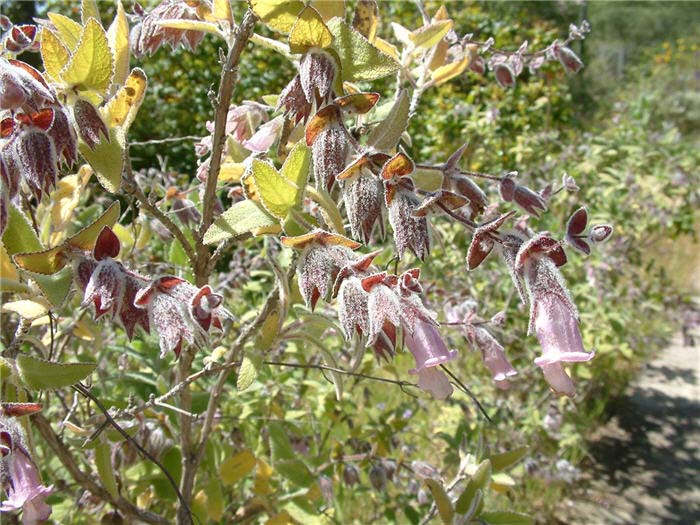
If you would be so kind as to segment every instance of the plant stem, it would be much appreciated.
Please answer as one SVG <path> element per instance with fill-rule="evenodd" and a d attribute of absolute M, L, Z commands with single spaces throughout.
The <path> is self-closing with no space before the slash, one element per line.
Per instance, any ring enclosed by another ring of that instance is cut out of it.
<path fill-rule="evenodd" d="M 243 50 L 252 35 L 257 18 L 255 14 L 249 8 L 236 31 L 235 40 L 230 48 L 223 68 L 216 101 L 214 126 L 211 153 L 203 201 L 203 213 L 198 233 L 196 237 L 196 261 L 194 267 L 197 286 L 203 286 L 207 281 L 210 273 L 209 262 L 209 250 L 202 240 L 206 232 L 213 222 L 213 216 L 216 199 L 216 192 L 221 163 L 226 136 L 226 122 L 233 91 L 238 79 L 238 65 Z"/>

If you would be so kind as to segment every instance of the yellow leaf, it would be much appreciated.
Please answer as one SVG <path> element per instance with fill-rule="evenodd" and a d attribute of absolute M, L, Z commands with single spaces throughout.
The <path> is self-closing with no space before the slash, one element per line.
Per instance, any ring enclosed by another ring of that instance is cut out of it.
<path fill-rule="evenodd" d="M 221 465 L 219 473 L 223 482 L 229 484 L 233 484 L 241 480 L 253 470 L 256 464 L 256 458 L 250 450 L 244 450 L 226 459 Z"/>
<path fill-rule="evenodd" d="M 49 309 L 48 303 L 42 300 L 19 300 L 12 302 L 6 303 L 2 305 L 2 311 L 7 312 L 11 312 L 19 314 L 22 318 L 30 320 L 46 315 Z"/>
<path fill-rule="evenodd" d="M 68 175 L 60 180 L 56 188 L 51 194 L 50 198 L 51 208 L 50 212 L 51 218 L 51 228 L 52 234 L 50 240 L 50 245 L 56 245 L 62 240 L 64 231 L 66 227 L 70 222 L 88 178 L 81 176 L 81 172 L 91 171 L 88 165 L 84 165 L 80 170 L 78 174 Z"/>
<path fill-rule="evenodd" d="M 257 16 L 267 25 L 274 30 L 283 33 L 289 33 L 294 25 L 297 17 L 304 7 L 304 3 L 299 0 L 285 1 L 287 0 L 250 0 L 251 7 Z"/>
<path fill-rule="evenodd" d="M 116 222 L 120 213 L 120 205 L 118 201 L 114 201 L 110 206 L 99 218 L 76 234 L 69 238 L 66 242 L 70 246 L 84 250 L 92 250 L 99 235 L 104 227 L 112 227 Z"/>
<path fill-rule="evenodd" d="M 212 13 L 215 19 L 224 21 L 228 22 L 229 26 L 233 27 L 233 16 L 232 14 L 230 0 L 214 0 L 213 4 Z"/>
<path fill-rule="evenodd" d="M 2 243 L 0 243 L 0 275 L 3 279 L 12 280 L 18 280 L 18 274 L 15 266 L 12 262 L 7 251 Z"/>
<path fill-rule="evenodd" d="M 100 17 L 98 8 L 95 0 L 81 0 L 81 19 L 84 25 L 90 18 L 93 18 L 100 23 Z"/>
<path fill-rule="evenodd" d="M 226 162 L 221 165 L 219 177 L 219 182 L 239 182 L 246 169 L 244 163 L 230 162 Z"/>
<path fill-rule="evenodd" d="M 40 50 L 45 72 L 48 77 L 55 81 L 60 81 L 60 73 L 63 68 L 68 62 L 70 58 L 70 53 L 55 33 L 45 27 L 41 30 L 41 45 Z"/>
<path fill-rule="evenodd" d="M 20 268 L 32 272 L 46 275 L 50 275 L 54 274 L 63 268 L 68 263 L 68 258 L 65 252 L 65 246 L 60 245 L 47 250 L 31 253 L 22 253 L 14 255 L 14 261 Z"/>
<path fill-rule="evenodd" d="M 257 459 L 257 465 L 256 474 L 252 491 L 255 494 L 261 496 L 267 495 L 273 492 L 273 490 L 270 484 L 270 479 L 274 471 L 272 467 L 262 459 Z"/>
<path fill-rule="evenodd" d="M 421 48 L 428 49 L 435 45 L 444 38 L 453 26 L 453 20 L 441 20 L 420 28 L 410 33 L 408 36 L 411 41 L 416 48 Z"/>
<path fill-rule="evenodd" d="M 90 19 L 85 26 L 79 42 L 71 59 L 61 72 L 61 78 L 67 84 L 81 91 L 92 90 L 104 95 L 111 83 L 113 72 L 113 61 L 105 31 L 95 19 Z"/>
<path fill-rule="evenodd" d="M 375 37 L 373 42 L 374 46 L 384 53 L 390 56 L 399 63 L 400 60 L 400 54 L 396 46 L 379 37 Z"/>
<path fill-rule="evenodd" d="M 145 73 L 139 68 L 134 68 L 129 75 L 125 83 L 109 101 L 105 107 L 101 109 L 101 112 L 106 124 L 109 128 L 120 127 L 125 130 L 128 130 L 135 117 L 144 98 L 147 85 L 147 79 Z"/>
<path fill-rule="evenodd" d="M 80 24 L 65 16 L 57 13 L 49 12 L 47 15 L 49 19 L 56 28 L 58 32 L 58 36 L 69 52 L 73 52 L 75 49 L 80 39 L 83 29 L 83 28 Z"/>
<path fill-rule="evenodd" d="M 333 40 L 333 36 L 326 25 L 318 12 L 313 7 L 307 6 L 299 15 L 289 35 L 289 44 L 291 53 L 304 53 L 311 47 L 325 48 L 330 46 Z"/>
<path fill-rule="evenodd" d="M 471 63 L 475 55 L 475 46 L 470 46 L 470 48 L 466 51 L 463 59 L 459 61 L 453 62 L 439 67 L 432 72 L 431 77 L 436 86 L 438 86 L 462 74 Z"/>
<path fill-rule="evenodd" d="M 374 42 L 378 26 L 379 19 L 377 2 L 374 0 L 359 0 L 356 6 L 353 21 L 353 27 L 373 44 Z"/>
<path fill-rule="evenodd" d="M 318 11 L 324 21 L 330 20 L 331 18 L 336 17 L 345 18 L 345 0 L 311 0 L 310 5 Z"/>
<path fill-rule="evenodd" d="M 117 1 L 117 12 L 113 21 L 107 31 L 107 38 L 114 62 L 114 71 L 113 86 L 123 86 L 126 80 L 129 70 L 129 55 L 130 51 L 129 44 L 129 24 L 123 7 L 121 1 Z"/>
<path fill-rule="evenodd" d="M 120 242 L 121 246 L 121 253 L 123 254 L 128 252 L 134 244 L 135 240 L 130 228 L 127 228 L 116 222 L 112 227 L 113 231 L 118 238 Z"/>
<path fill-rule="evenodd" d="M 74 336 L 86 341 L 95 341 L 95 335 L 90 326 L 82 320 L 79 320 L 75 325 L 72 331 Z"/>
<path fill-rule="evenodd" d="M 265 525 L 288 525 L 296 523 L 296 522 L 289 513 L 288 511 L 282 509 L 282 511 L 270 517 L 265 523 Z"/>

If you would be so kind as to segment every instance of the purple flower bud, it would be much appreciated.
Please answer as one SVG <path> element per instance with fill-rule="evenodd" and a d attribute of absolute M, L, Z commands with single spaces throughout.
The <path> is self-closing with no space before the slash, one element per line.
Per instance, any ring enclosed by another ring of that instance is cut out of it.
<path fill-rule="evenodd" d="M 515 194 L 516 184 L 514 180 L 511 176 L 506 176 L 501 179 L 499 186 L 499 193 L 502 199 L 506 202 L 511 202 L 513 199 Z"/>
<path fill-rule="evenodd" d="M 562 185 L 568 192 L 573 193 L 578 192 L 580 189 L 576 183 L 574 178 L 566 173 L 562 174 Z"/>
<path fill-rule="evenodd" d="M 306 99 L 310 103 L 316 103 L 316 107 L 320 107 L 332 97 L 332 88 L 336 73 L 336 67 L 335 62 L 331 56 L 319 50 L 307 52 L 302 58 L 300 64 L 299 75 L 302 89 Z"/>
<path fill-rule="evenodd" d="M 513 197 L 514 202 L 526 211 L 526 212 L 535 217 L 539 217 L 539 212 L 548 209 L 545 200 L 537 193 L 524 186 L 516 185 Z"/>
<path fill-rule="evenodd" d="M 556 57 L 568 72 L 576 73 L 583 67 L 583 63 L 579 57 L 568 47 L 555 44 L 554 50 Z"/>
<path fill-rule="evenodd" d="M 598 225 L 594 225 L 589 232 L 588 237 L 590 241 L 597 244 L 605 242 L 612 235 L 613 231 L 613 227 L 608 224 L 602 224 Z"/>
<path fill-rule="evenodd" d="M 342 475 L 344 481 L 347 486 L 353 486 L 359 483 L 359 471 L 354 465 L 350 464 L 345 464 Z"/>
<path fill-rule="evenodd" d="M 385 468 L 381 462 L 375 462 L 371 467 L 369 473 L 369 479 L 372 486 L 375 490 L 380 492 L 385 490 L 387 482 L 387 477 Z"/>

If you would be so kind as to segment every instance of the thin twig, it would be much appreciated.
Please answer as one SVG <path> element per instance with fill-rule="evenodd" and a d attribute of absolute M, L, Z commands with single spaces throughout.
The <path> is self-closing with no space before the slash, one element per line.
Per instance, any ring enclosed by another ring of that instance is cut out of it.
<path fill-rule="evenodd" d="M 34 426 L 42 436 L 54 454 L 61 462 L 76 483 L 96 497 L 109 502 L 127 516 L 133 516 L 144 522 L 155 525 L 170 525 L 171 521 L 152 512 L 137 506 L 122 496 L 115 498 L 103 487 L 90 476 L 81 470 L 70 450 L 52 428 L 49 422 L 40 412 L 31 416 Z"/>
<path fill-rule="evenodd" d="M 479 410 L 488 421 L 493 424 L 493 422 L 481 404 L 478 399 L 464 383 L 444 365 L 440 365 L 443 370 L 455 381 L 462 391 L 468 395 L 476 405 Z"/>
<path fill-rule="evenodd" d="M 171 143 L 191 141 L 198 141 L 202 139 L 202 136 L 190 135 L 189 136 L 173 137 L 158 139 L 154 139 L 143 141 L 136 141 L 129 143 L 129 147 L 136 146 L 140 146 L 155 145 Z"/>
<path fill-rule="evenodd" d="M 194 264 L 195 260 L 195 251 L 181 229 L 161 210 L 150 202 L 136 182 L 132 169 L 130 157 L 127 155 L 125 170 L 124 185 L 124 190 L 139 201 L 140 207 L 144 209 L 155 218 L 179 241 L 191 263 Z"/>

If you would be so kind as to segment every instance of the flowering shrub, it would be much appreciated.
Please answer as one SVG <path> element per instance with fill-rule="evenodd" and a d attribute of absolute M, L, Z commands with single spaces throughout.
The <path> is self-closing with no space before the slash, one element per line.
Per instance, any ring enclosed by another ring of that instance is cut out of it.
<path fill-rule="evenodd" d="M 463 394 L 474 398 L 456 364 L 460 349 L 450 348 L 444 327 L 455 324 L 482 356 L 500 390 L 518 373 L 494 331 L 507 313 L 482 322 L 480 297 L 461 297 L 456 305 L 436 302 L 421 266 L 429 269 L 446 227 L 469 239 L 458 266 L 478 279 L 488 259 L 499 257 L 515 293 L 530 310 L 530 326 L 543 350 L 534 361 L 555 393 L 576 397 L 576 388 L 564 364 L 591 360 L 595 352 L 584 347 L 577 309 L 560 270 L 577 251 L 587 254 L 613 234 L 610 224 L 588 224 L 588 210 L 581 207 L 550 233 L 529 223 L 557 208 L 559 198 L 580 189 L 568 174 L 538 189 L 512 165 L 499 174 L 462 168 L 466 146 L 428 156 L 410 154 L 412 121 L 419 115 L 422 97 L 437 87 L 475 73 L 501 90 L 518 88 L 526 68 L 533 77 L 549 62 L 573 75 L 584 65 L 569 46 L 590 31 L 587 23 L 569 27 L 568 36 L 533 50 L 523 41 L 514 51 L 497 47 L 494 39 L 460 33 L 444 6 L 432 14 L 421 12 L 422 26 L 412 30 L 394 22 L 395 44 L 378 35 L 378 3 L 360 0 L 348 18 L 344 2 L 250 2 L 250 9 L 236 19 L 227 0 L 164 0 L 149 10 L 136 4 L 130 16 L 118 1 L 115 16 L 105 28 L 94 2 L 82 2 L 81 23 L 55 12 L 35 25 L 16 25 L 3 17 L 0 98 L 2 112 L 0 229 L 2 245 L 3 308 L 12 322 L 3 352 L 4 398 L 28 408 L 37 392 L 56 391 L 27 422 L 83 491 L 81 510 L 110 504 L 116 515 L 151 523 L 241 521 L 263 515 L 272 523 L 341 521 L 352 510 L 334 501 L 334 490 L 349 490 L 358 482 L 357 463 L 368 467 L 368 482 L 378 492 L 386 492 L 389 480 L 399 489 L 402 514 L 413 523 L 438 515 L 443 522 L 530 520 L 511 510 L 485 510 L 486 487 L 503 490 L 511 479 L 503 471 L 525 455 L 524 449 L 465 452 L 461 432 L 447 437 L 456 467 L 443 472 L 431 465 L 431 454 L 407 441 L 398 460 L 386 457 L 412 413 L 396 408 L 395 423 L 377 421 L 376 444 L 333 436 L 344 404 L 361 404 L 358 386 L 348 384 L 348 378 L 376 380 L 407 390 L 417 386 L 439 402 Z M 195 49 L 208 34 L 220 40 L 222 71 L 207 135 L 194 146 L 200 164 L 185 185 L 166 174 L 133 171 L 128 136 L 148 87 L 146 72 L 130 66 L 130 54 L 145 57 L 164 47 Z M 4 510 L 23 507 L 26 524 L 48 519 L 47 494 L 17 423 L 3 415 L 8 437 L 3 442 Z M 247 102 L 234 88 L 248 42 L 273 50 L 291 61 L 297 71 L 281 91 Z M 322 395 L 309 415 L 326 421 L 327 430 L 304 434 L 296 421 L 302 396 L 323 391 L 306 376 L 292 386 L 282 375 L 270 389 L 259 386 L 270 368 L 323 371 L 332 383 L 335 399 Z M 243 412 L 223 402 L 233 370 Z M 406 376 L 395 371 L 405 347 L 416 363 Z M 35 70 L 20 59 L 39 51 L 44 71 Z M 167 255 L 146 250 L 159 237 L 170 243 Z M 116 359 L 123 384 L 108 375 L 107 359 Z M 395 77 L 385 93 L 371 91 L 372 82 Z M 243 280 L 221 268 L 227 263 L 243 270 Z M 76 457 L 96 467 L 96 476 L 83 471 Z M 252 413 L 265 414 L 264 423 L 247 421 Z M 66 403 L 69 386 L 81 397 Z M 394 376 L 371 375 L 382 366 Z M 379 363 L 363 357 L 369 347 Z"/>

